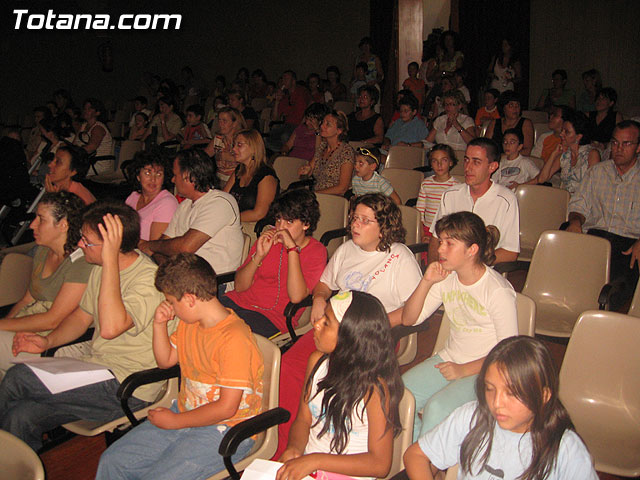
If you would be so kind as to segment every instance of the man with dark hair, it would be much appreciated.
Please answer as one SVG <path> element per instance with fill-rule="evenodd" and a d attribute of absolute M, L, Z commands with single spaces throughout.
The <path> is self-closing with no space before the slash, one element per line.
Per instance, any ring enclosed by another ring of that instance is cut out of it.
<path fill-rule="evenodd" d="M 13 348 L 14 354 L 21 352 L 40 353 L 50 348 L 60 346 L 79 338 L 92 325 L 95 329 L 92 340 L 83 345 L 80 359 L 107 367 L 116 378 L 58 393 L 52 394 L 27 365 L 17 365 L 8 370 L 0 386 L 0 427 L 22 439 L 36 451 L 42 445 L 42 433 L 65 423 L 81 419 L 96 421 L 109 421 L 122 416 L 121 406 L 116 394 L 122 381 L 131 373 L 155 367 L 156 363 L 152 352 L 152 319 L 156 308 L 164 298 L 153 286 L 157 267 L 152 261 L 135 249 L 139 236 L 139 219 L 136 211 L 126 205 L 107 202 L 98 202 L 91 205 L 83 216 L 82 236 L 79 244 L 88 262 L 100 266 L 92 271 L 79 306 L 50 333 L 45 336 L 33 333 L 22 332 L 15 334 Z M 130 402 L 134 410 L 143 407 L 157 397 L 160 385 L 154 384 L 138 388 Z"/>
<path fill-rule="evenodd" d="M 500 233 L 500 238 L 495 251 L 496 258 L 495 263 L 515 261 L 520 250 L 519 233 L 519 212 L 517 200 L 514 193 L 507 188 L 491 181 L 491 176 L 497 169 L 499 165 L 499 147 L 493 140 L 486 138 L 476 138 L 468 143 L 464 159 L 465 183 L 452 186 L 442 195 L 440 206 L 431 226 L 430 231 L 433 237 L 429 244 L 428 260 L 429 264 L 438 259 L 438 248 L 439 244 L 435 230 L 435 224 L 443 216 L 460 211 L 472 211 L 481 217 L 486 225 L 493 225 L 497 227 Z"/>
<path fill-rule="evenodd" d="M 186 198 L 178 207 L 171 221 L 161 238 L 155 241 L 141 242 L 140 247 L 146 254 L 155 255 L 161 261 L 163 256 L 170 256 L 184 252 L 194 253 L 206 259 L 218 274 L 237 269 L 241 262 L 243 242 L 238 205 L 234 197 L 214 188 L 215 168 L 213 163 L 204 152 L 198 149 L 182 150 L 174 160 L 173 171 L 173 178 L 178 194 Z"/>
<path fill-rule="evenodd" d="M 621 298 L 615 300 L 616 307 L 632 294 L 639 277 L 640 246 L 640 163 L 637 158 L 640 153 L 640 123 L 630 120 L 626 120 L 617 124 L 610 139 L 611 159 L 605 160 L 596 164 L 589 169 L 569 203 L 569 220 L 567 230 L 577 233 L 586 233 L 607 239 L 611 244 L 611 280 L 625 285 Z"/>

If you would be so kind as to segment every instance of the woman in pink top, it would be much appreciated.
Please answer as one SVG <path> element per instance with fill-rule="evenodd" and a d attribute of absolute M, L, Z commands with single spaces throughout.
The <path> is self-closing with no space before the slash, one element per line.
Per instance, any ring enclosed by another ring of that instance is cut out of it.
<path fill-rule="evenodd" d="M 312 103 L 305 111 L 303 121 L 294 131 L 287 142 L 283 146 L 281 154 L 303 159 L 310 162 L 320 141 L 319 132 L 321 123 L 324 117 L 330 110 L 325 104 L 317 103 Z"/>
<path fill-rule="evenodd" d="M 167 163 L 158 155 L 147 152 L 138 152 L 135 157 L 131 169 L 131 179 L 134 191 L 130 194 L 125 203 L 135 209 L 140 217 L 140 238 L 145 241 L 159 239 L 167 227 L 178 205 L 175 196 L 168 191 L 170 185 L 171 174 Z"/>

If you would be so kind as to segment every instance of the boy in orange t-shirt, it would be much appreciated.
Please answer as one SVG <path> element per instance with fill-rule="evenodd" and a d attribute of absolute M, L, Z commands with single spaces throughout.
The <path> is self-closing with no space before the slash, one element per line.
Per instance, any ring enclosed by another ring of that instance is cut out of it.
<path fill-rule="evenodd" d="M 161 407 L 149 411 L 148 422 L 142 423 L 109 447 L 101 457 L 96 479 L 155 478 L 153 479 L 205 478 L 224 469 L 222 457 L 216 453 L 221 440 L 230 427 L 261 412 L 262 392 L 263 359 L 249 328 L 233 311 L 224 307 L 216 298 L 217 285 L 215 273 L 207 261 L 194 254 L 182 253 L 171 258 L 157 269 L 155 287 L 165 295 L 166 300 L 158 306 L 153 321 L 153 350 L 159 368 L 169 368 L 179 362 L 181 373 L 181 387 L 177 402 L 169 409 Z M 241 443 L 233 460 L 237 461 L 247 455 L 254 443 L 252 438 Z M 169 338 L 166 324 L 176 316 L 181 319 L 176 330 Z"/>
<path fill-rule="evenodd" d="M 419 66 L 417 62 L 411 62 L 408 66 L 408 73 L 409 77 L 403 82 L 402 86 L 403 88 L 411 90 L 418 100 L 419 101 L 419 105 L 421 108 L 424 102 L 425 90 L 425 85 L 424 80 L 417 77 L 419 70 Z"/>

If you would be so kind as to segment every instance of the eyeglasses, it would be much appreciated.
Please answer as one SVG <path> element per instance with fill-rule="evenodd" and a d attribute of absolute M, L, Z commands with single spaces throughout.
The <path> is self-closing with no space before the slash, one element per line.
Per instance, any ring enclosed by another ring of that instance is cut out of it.
<path fill-rule="evenodd" d="M 366 226 L 373 223 L 377 223 L 377 220 L 368 218 L 366 217 L 362 217 L 358 215 L 353 214 L 350 218 L 350 223 L 352 224 L 356 222 L 358 222 L 363 225 Z"/>
<path fill-rule="evenodd" d="M 154 176 L 157 178 L 163 177 L 164 173 L 161 171 L 155 171 L 147 169 L 146 169 L 141 171 L 141 173 L 147 178 L 152 178 L 150 177 Z"/>
<path fill-rule="evenodd" d="M 503 140 L 503 145 L 516 145 L 520 143 L 518 140 Z"/>
<path fill-rule="evenodd" d="M 617 148 L 621 147 L 624 148 L 628 148 L 634 145 L 639 143 L 638 141 L 634 142 L 630 141 L 623 141 L 621 142 L 614 138 L 613 137 L 610 141 L 611 148 Z"/>
<path fill-rule="evenodd" d="M 89 243 L 89 242 L 84 235 L 80 232 L 81 233 L 81 237 L 80 239 L 84 246 L 88 248 L 89 247 L 100 246 L 103 244 L 99 244 Z"/>
<path fill-rule="evenodd" d="M 378 164 L 379 166 L 379 160 L 371 151 L 366 148 L 360 147 L 358 147 L 356 151 L 358 154 L 373 159 L 377 166 Z"/>

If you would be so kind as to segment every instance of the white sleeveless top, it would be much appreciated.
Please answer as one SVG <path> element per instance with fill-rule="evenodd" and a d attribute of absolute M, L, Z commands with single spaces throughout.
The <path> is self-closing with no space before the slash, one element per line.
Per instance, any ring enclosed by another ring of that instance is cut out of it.
<path fill-rule="evenodd" d="M 312 424 L 307 445 L 304 454 L 317 453 L 337 453 L 332 451 L 330 446 L 334 431 L 333 427 L 320 438 L 317 437 L 323 426 L 323 421 L 314 426 L 321 414 L 322 406 L 322 402 L 324 394 L 316 395 L 318 388 L 318 384 L 326 375 L 328 371 L 328 359 L 322 362 L 313 376 L 310 400 L 308 404 L 312 417 Z M 349 435 L 349 440 L 345 449 L 341 454 L 352 454 L 363 453 L 368 450 L 368 419 L 363 400 L 356 407 L 356 412 L 352 412 L 351 420 L 352 424 L 352 429 Z"/>
<path fill-rule="evenodd" d="M 96 149 L 96 156 L 106 156 L 113 155 L 113 139 L 109 130 L 105 124 L 97 120 L 85 133 L 90 136 L 92 131 L 97 125 L 104 129 L 105 134 L 101 142 Z M 96 163 L 96 169 L 99 174 L 113 171 L 114 167 L 114 160 L 102 160 L 97 162 Z M 82 125 L 80 132 L 76 138 L 76 144 L 80 146 L 84 146 L 87 140 L 86 135 L 82 135 L 86 128 L 87 124 L 86 123 Z M 94 175 L 94 170 L 90 169 L 87 174 L 88 177 Z"/>

